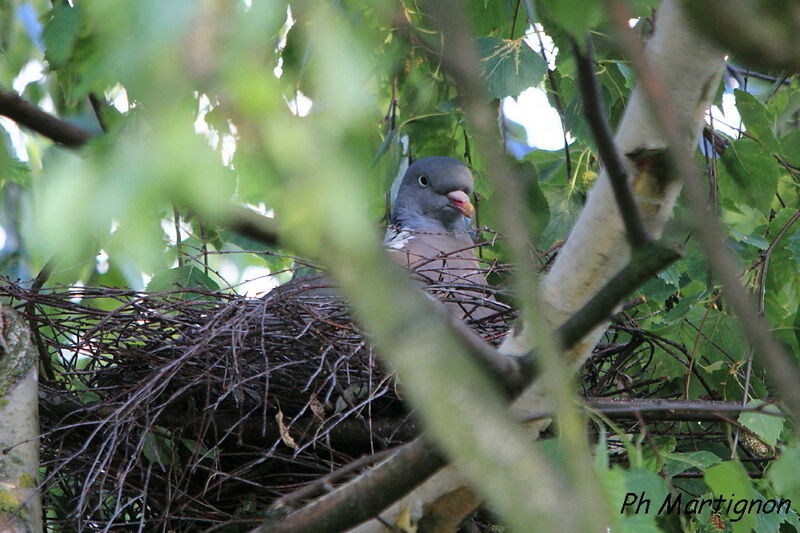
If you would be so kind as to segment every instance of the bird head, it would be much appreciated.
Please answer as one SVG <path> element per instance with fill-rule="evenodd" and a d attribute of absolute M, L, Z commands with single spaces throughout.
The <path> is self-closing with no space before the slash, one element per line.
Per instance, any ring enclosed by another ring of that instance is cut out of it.
<path fill-rule="evenodd" d="M 475 213 L 469 197 L 473 189 L 473 177 L 468 168 L 458 160 L 447 157 L 432 156 L 423 158 L 410 165 L 405 174 L 399 187 L 394 207 L 392 211 L 392 219 L 402 223 L 412 229 L 423 230 L 444 230 L 449 232 L 464 229 L 464 217 L 473 218 Z"/>

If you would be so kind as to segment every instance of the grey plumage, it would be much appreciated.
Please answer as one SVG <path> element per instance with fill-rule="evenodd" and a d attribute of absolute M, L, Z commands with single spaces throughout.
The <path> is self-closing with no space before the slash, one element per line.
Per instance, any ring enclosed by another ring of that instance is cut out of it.
<path fill-rule="evenodd" d="M 394 260 L 414 272 L 428 283 L 440 287 L 436 292 L 453 314 L 463 319 L 479 319 L 492 314 L 492 310 L 476 304 L 488 297 L 484 293 L 486 282 L 479 262 L 474 255 L 474 244 L 469 232 L 469 218 L 475 214 L 469 198 L 473 190 L 473 178 L 468 168 L 457 160 L 446 157 L 426 157 L 412 164 L 403 177 L 391 215 L 384 242 Z"/>
<path fill-rule="evenodd" d="M 469 217 L 474 216 L 474 209 L 468 198 L 473 192 L 473 176 L 463 163 L 449 157 L 426 157 L 410 165 L 400 183 L 385 236 L 384 243 L 393 259 L 416 274 L 423 285 L 427 285 L 453 315 L 463 320 L 482 319 L 496 312 L 481 304 L 494 299 L 486 294 L 486 282 L 479 262 L 474 255 L 474 243 L 470 235 Z M 336 298 L 336 292 L 326 275 L 317 274 L 306 277 L 298 277 L 276 289 L 273 296 L 290 291 L 314 299 Z"/>

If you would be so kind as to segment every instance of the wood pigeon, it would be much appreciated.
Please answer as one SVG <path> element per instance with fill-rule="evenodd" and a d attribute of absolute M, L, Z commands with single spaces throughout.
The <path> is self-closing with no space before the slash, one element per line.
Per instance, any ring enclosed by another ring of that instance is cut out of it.
<path fill-rule="evenodd" d="M 473 176 L 464 164 L 452 158 L 434 156 L 422 158 L 410 165 L 402 178 L 392 210 L 384 242 L 394 260 L 416 273 L 433 289 L 437 297 L 444 301 L 447 309 L 462 320 L 481 319 L 496 312 L 479 304 L 494 299 L 486 295 L 486 283 L 481 266 L 474 254 L 475 245 L 469 231 L 469 220 L 475 213 L 469 198 L 473 190 Z"/>
<path fill-rule="evenodd" d="M 473 177 L 465 164 L 448 157 L 425 157 L 409 166 L 400 182 L 385 236 L 384 243 L 393 259 L 402 266 L 412 271 L 420 278 L 421 284 L 442 301 L 453 316 L 465 321 L 482 319 L 507 309 L 490 295 L 480 263 L 474 254 L 475 245 L 470 234 L 470 220 L 474 215 L 474 208 L 468 198 L 473 189 Z M 322 273 L 309 274 L 298 270 L 292 280 L 271 291 L 272 298 L 285 293 L 316 299 L 338 298 L 332 282 Z"/>

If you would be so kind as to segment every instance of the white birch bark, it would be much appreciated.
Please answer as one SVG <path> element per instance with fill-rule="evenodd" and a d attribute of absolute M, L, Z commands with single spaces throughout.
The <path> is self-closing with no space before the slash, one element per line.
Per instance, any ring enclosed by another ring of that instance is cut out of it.
<path fill-rule="evenodd" d="M 573 230 L 549 272 L 541 280 L 542 300 L 547 307 L 544 313 L 553 328 L 557 327 L 584 305 L 602 286 L 626 265 L 630 251 L 623 226 L 606 172 L 602 171 Z M 700 35 L 687 22 L 676 0 L 665 0 L 658 11 L 655 33 L 647 44 L 646 57 L 675 103 L 674 115 L 684 131 L 687 145 L 694 143 L 702 130 L 704 113 L 716 91 L 723 67 L 723 53 Z M 667 144 L 654 122 L 644 92 L 638 86 L 633 92 L 615 138 L 619 152 L 624 155 L 641 148 L 664 148 Z M 673 181 L 664 187 L 649 175 L 638 176 L 629 168 L 634 194 L 645 224 L 652 237 L 660 236 L 681 188 L 681 180 Z M 405 516 L 420 516 L 429 504 L 466 484 L 453 467 L 448 465 L 411 493 L 385 510 L 381 517 L 391 522 Z M 541 384 L 548 379 L 544 376 L 515 402 L 514 409 L 537 414 L 549 410 L 551 405 Z M 608 324 L 603 324 L 563 355 L 574 369 L 579 368 L 591 352 Z M 508 337 L 500 349 L 506 355 L 519 355 L 529 352 L 534 343 L 524 331 Z M 351 530 L 360 533 L 375 533 L 387 530 L 379 521 L 373 520 Z M 537 435 L 542 425 L 532 429 Z"/>
<path fill-rule="evenodd" d="M 42 511 L 40 497 L 37 490 L 39 463 L 39 441 L 37 353 L 32 346 L 27 327 L 19 316 L 7 307 L 0 306 L 0 383 L 0 533 L 40 533 L 42 529 Z"/>

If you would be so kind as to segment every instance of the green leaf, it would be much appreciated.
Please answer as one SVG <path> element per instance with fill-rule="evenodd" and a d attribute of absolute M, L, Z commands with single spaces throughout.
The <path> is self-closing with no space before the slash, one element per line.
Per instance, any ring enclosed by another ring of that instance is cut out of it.
<path fill-rule="evenodd" d="M 768 148 L 772 152 L 779 152 L 780 148 L 773 132 L 774 122 L 774 117 L 770 116 L 765 106 L 752 95 L 744 91 L 736 89 L 734 93 L 736 101 L 736 106 L 741 115 L 748 134 L 754 137 Z"/>
<path fill-rule="evenodd" d="M 800 262 L 800 231 L 796 231 L 789 237 L 787 242 L 786 247 L 792 255 L 795 261 Z"/>
<path fill-rule="evenodd" d="M 633 492 L 638 494 L 643 492 L 654 502 L 661 502 L 666 496 L 668 492 L 665 480 L 652 471 L 644 469 L 635 469 L 626 472 L 626 487 L 629 492 Z"/>
<path fill-rule="evenodd" d="M 9 181 L 24 185 L 29 181 L 31 172 L 30 169 L 26 163 L 20 161 L 13 157 L 4 156 L 0 153 L 0 186 L 4 181 Z"/>
<path fill-rule="evenodd" d="M 26 184 L 29 180 L 31 172 L 29 166 L 25 163 L 19 160 L 13 152 L 13 146 L 8 133 L 4 128 L 0 128 L 0 186 L 6 181 L 9 181 L 21 184 Z"/>
<path fill-rule="evenodd" d="M 666 485 L 663 479 L 653 472 L 645 469 L 636 469 L 628 471 L 623 471 L 625 484 L 621 487 L 618 479 L 613 485 L 604 483 L 605 487 L 606 498 L 618 521 L 613 530 L 627 533 L 640 532 L 651 532 L 656 533 L 660 531 L 656 525 L 655 520 L 660 505 L 668 493 Z M 635 495 L 637 499 L 631 506 L 630 495 Z M 625 513 L 622 513 L 623 504 L 627 501 L 628 505 Z M 616 474 L 620 471 L 618 467 L 608 473 Z M 603 478 L 608 479 L 612 476 L 607 475 Z"/>
<path fill-rule="evenodd" d="M 667 268 L 661 271 L 657 275 L 657 277 L 662 280 L 666 283 L 671 285 L 676 288 L 680 288 L 680 267 L 676 264 L 672 264 Z"/>
<path fill-rule="evenodd" d="M 168 466 L 172 460 L 172 455 L 173 445 L 172 441 L 149 430 L 144 436 L 143 449 L 143 453 L 147 459 L 154 463 L 157 463 L 163 466 Z"/>
<path fill-rule="evenodd" d="M 50 17 L 45 25 L 42 35 L 46 49 L 45 57 L 52 67 L 58 68 L 64 65 L 70 57 L 77 37 L 80 21 L 80 14 L 77 8 L 70 7 L 66 2 L 59 2 L 50 13 Z"/>
<path fill-rule="evenodd" d="M 743 233 L 733 230 L 731 233 L 731 237 L 738 241 L 748 245 L 753 246 L 761 250 L 765 250 L 769 245 L 769 241 L 758 235 L 747 234 Z"/>
<path fill-rule="evenodd" d="M 536 149 L 524 156 L 523 160 L 531 162 L 535 167 L 540 180 L 543 181 L 552 181 L 562 173 L 561 178 L 565 177 L 563 174 L 565 163 L 564 151 L 551 151 Z"/>
<path fill-rule="evenodd" d="M 525 190 L 526 202 L 531 214 L 531 220 L 533 224 L 531 231 L 532 242 L 538 242 L 550 220 L 550 210 L 547 199 L 543 192 L 538 179 L 538 175 L 535 168 L 531 163 L 524 162 L 519 164 L 520 174 L 528 178 L 525 184 Z"/>
<path fill-rule="evenodd" d="M 737 461 L 724 461 L 708 468 L 705 473 L 704 479 L 706 483 L 716 496 L 720 496 L 730 500 L 749 499 L 754 497 L 754 493 L 750 479 L 744 467 Z M 751 531 L 755 524 L 755 516 L 745 513 L 740 520 L 732 522 L 734 533 Z M 739 518 L 737 514 L 733 514 L 729 517 Z"/>
<path fill-rule="evenodd" d="M 800 308 L 799 306 L 793 322 L 793 328 L 795 337 L 799 345 L 800 343 Z"/>
<path fill-rule="evenodd" d="M 183 266 L 158 272 L 153 277 L 148 284 L 145 290 L 149 292 L 172 291 L 183 289 L 201 289 L 205 291 L 215 291 L 219 290 L 219 285 L 205 274 L 202 270 L 190 265 Z M 185 291 L 180 297 L 185 298 L 193 291 Z"/>
<path fill-rule="evenodd" d="M 216 448 L 210 449 L 203 445 L 201 441 L 185 438 L 180 438 L 179 440 L 190 452 L 199 454 L 200 456 L 198 460 L 202 460 L 209 457 L 216 459 L 218 455 L 218 451 Z"/>
<path fill-rule="evenodd" d="M 718 463 L 722 460 L 718 456 L 708 451 L 701 450 L 692 452 L 677 452 L 665 454 L 665 460 L 664 470 L 670 477 L 684 472 L 692 468 L 696 468 L 702 471 L 706 470 L 710 466 Z"/>
<path fill-rule="evenodd" d="M 796 166 L 800 166 L 800 129 L 796 129 L 783 136 L 780 141 L 781 147 L 781 154 L 788 163 Z"/>
<path fill-rule="evenodd" d="M 793 499 L 793 509 L 800 509 L 800 449 L 796 448 L 788 448 L 782 450 L 779 458 L 773 463 L 769 467 L 767 471 L 767 477 L 771 482 L 777 494 L 783 497 Z"/>
<path fill-rule="evenodd" d="M 731 143 L 721 158 L 724 172 L 719 172 L 719 178 L 720 196 L 729 198 L 736 203 L 743 203 L 759 209 L 764 213 L 768 212 L 771 203 L 777 190 L 777 186 L 780 175 L 780 170 L 771 156 L 761 145 L 747 138 L 743 138 Z"/>
<path fill-rule="evenodd" d="M 763 442 L 771 447 L 775 447 L 783 429 L 784 423 L 784 418 L 779 415 L 777 416 L 752 412 L 742 412 L 738 418 L 738 422 L 758 436 Z M 765 404 L 760 400 L 752 400 L 746 404 L 748 408 L 757 408 Z M 780 413 L 777 409 L 768 407 L 763 410 L 767 412 Z"/>
<path fill-rule="evenodd" d="M 514 7 L 513 3 L 499 1 L 472 0 L 465 3 L 465 8 L 471 22 L 472 29 L 479 35 L 503 35 L 508 36 L 513 16 L 512 10 Z M 521 22 L 525 17 L 524 7 L 519 6 L 518 20 L 515 29 L 518 37 L 520 31 L 524 31 L 526 24 Z"/>
<path fill-rule="evenodd" d="M 584 36 L 590 28 L 594 27 L 602 21 L 604 12 L 602 3 L 594 0 L 542 0 L 541 2 L 546 8 L 548 13 L 559 26 L 580 42 L 583 42 Z"/>
<path fill-rule="evenodd" d="M 630 4 L 631 14 L 635 16 L 641 17 L 650 15 L 660 4 L 659 0 L 632 0 L 628 3 Z"/>
<path fill-rule="evenodd" d="M 778 507 L 771 512 L 767 513 L 754 508 L 754 515 L 756 520 L 756 524 L 753 530 L 754 533 L 772 533 L 781 531 L 780 525 L 785 522 L 793 524 L 790 517 L 794 516 L 796 519 L 796 514 L 791 511 L 791 503 L 784 503 L 781 508 L 781 498 L 769 498 L 756 491 L 755 499 L 765 503 L 767 499 L 774 499 Z"/>
<path fill-rule="evenodd" d="M 493 37 L 483 37 L 478 39 L 477 45 L 483 68 L 483 74 L 488 86 L 490 95 L 498 99 L 508 96 L 516 97 L 527 88 L 538 85 L 542 80 L 547 68 L 546 63 L 543 58 L 533 51 L 522 39 L 509 41 Z"/>

